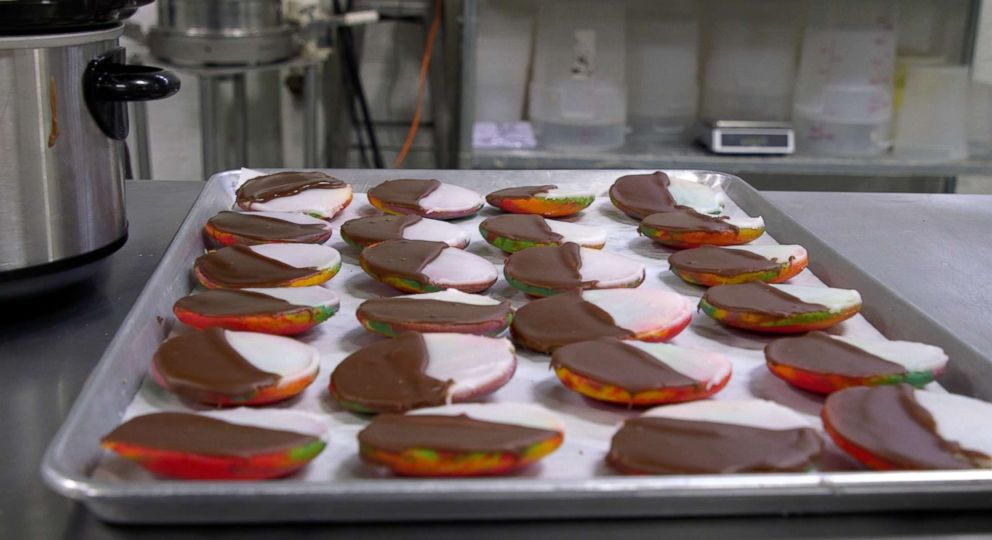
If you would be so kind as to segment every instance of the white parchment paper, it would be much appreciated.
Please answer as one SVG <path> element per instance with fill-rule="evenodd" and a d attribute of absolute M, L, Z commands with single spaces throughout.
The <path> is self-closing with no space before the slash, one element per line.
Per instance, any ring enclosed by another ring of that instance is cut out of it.
<path fill-rule="evenodd" d="M 363 329 L 355 317 L 356 308 L 363 300 L 400 294 L 366 275 L 357 264 L 357 251 L 340 240 L 339 227 L 345 220 L 379 213 L 357 192 L 351 205 L 333 223 L 336 232 L 328 244 L 342 252 L 342 270 L 326 286 L 341 295 L 341 309 L 332 319 L 297 338 L 318 348 L 322 356 L 319 377 L 303 394 L 273 407 L 309 412 L 320 416 L 328 426 L 328 447 L 305 469 L 281 482 L 318 482 L 356 480 L 383 477 L 389 473 L 362 463 L 357 455 L 356 435 L 367 423 L 367 419 L 341 409 L 327 391 L 330 374 L 338 363 L 355 350 L 383 338 Z M 616 474 L 602 463 L 612 436 L 624 419 L 637 415 L 639 411 L 598 403 L 566 389 L 549 369 L 549 356 L 517 348 L 518 368 L 511 382 L 482 401 L 512 401 L 535 402 L 559 413 L 566 425 L 565 442 L 555 453 L 517 475 L 550 478 L 583 478 Z M 763 347 L 776 336 L 766 336 L 725 328 L 698 311 L 688 328 L 670 342 L 680 346 L 724 353 L 733 363 L 733 374 L 727 387 L 712 399 L 768 399 L 797 410 L 823 431 L 818 415 L 823 401 L 822 397 L 793 388 L 771 374 L 764 365 Z M 604 250 L 619 253 L 645 263 L 648 275 L 641 287 L 674 290 L 697 302 L 705 289 L 686 284 L 668 270 L 667 257 L 672 252 L 637 234 L 636 221 L 623 215 L 602 195 L 592 206 L 568 221 L 605 228 L 609 234 Z M 509 285 L 502 277 L 503 253 L 483 240 L 478 231 L 478 222 L 500 212 L 488 206 L 476 216 L 455 222 L 471 233 L 472 242 L 467 250 L 484 257 L 500 267 L 500 280 L 486 293 L 498 299 L 510 299 L 516 308 L 528 302 L 526 296 Z M 199 411 L 207 408 L 182 400 L 160 388 L 152 379 L 146 378 L 124 418 L 159 411 Z M 96 479 L 115 481 L 150 481 L 155 477 L 128 460 L 107 453 L 93 472 Z M 859 315 L 831 329 L 831 333 L 882 339 L 881 334 Z M 828 442 L 819 470 L 847 470 L 859 467 Z M 789 282 L 800 285 L 825 286 L 807 269 Z M 728 197 L 725 211 L 729 216 L 745 215 Z M 753 243 L 774 244 L 774 239 L 766 234 Z M 609 183 L 593 186 L 604 196 Z"/>

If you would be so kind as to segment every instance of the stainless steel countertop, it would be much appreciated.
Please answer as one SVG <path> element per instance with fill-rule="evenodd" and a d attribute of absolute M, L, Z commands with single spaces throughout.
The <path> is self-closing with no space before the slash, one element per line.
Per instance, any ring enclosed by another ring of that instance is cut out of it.
<path fill-rule="evenodd" d="M 233 527 L 114 527 L 99 522 L 81 506 L 49 492 L 42 484 L 38 472 L 41 456 L 89 374 L 159 260 L 181 220 L 202 187 L 202 182 L 129 182 L 128 189 L 129 243 L 110 259 L 91 282 L 53 295 L 3 305 L 0 314 L 0 459 L 0 539 L 77 538 L 120 539 L 136 537 L 245 538 L 297 537 L 454 538 L 558 537 L 581 538 L 622 537 L 626 540 L 666 534 L 676 538 L 844 538 L 882 536 L 915 537 L 992 537 L 992 513 L 915 513 L 849 516 L 725 518 L 567 522 L 509 522 L 480 524 L 280 525 Z M 987 284 L 992 256 L 988 235 L 992 228 L 992 196 L 810 193 L 778 192 L 767 197 L 939 320 L 955 328 L 974 346 L 988 351 L 992 344 L 988 323 L 992 316 L 992 289 Z"/>

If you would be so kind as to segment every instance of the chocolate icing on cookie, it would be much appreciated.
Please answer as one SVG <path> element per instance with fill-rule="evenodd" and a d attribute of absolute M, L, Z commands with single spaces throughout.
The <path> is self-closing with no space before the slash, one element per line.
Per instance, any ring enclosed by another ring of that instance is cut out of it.
<path fill-rule="evenodd" d="M 195 260 L 195 266 L 212 282 L 223 287 L 274 287 L 284 285 L 298 279 L 313 275 L 318 270 L 314 268 L 298 268 L 260 254 L 245 246 L 235 245 L 222 248 L 199 257 Z"/>
<path fill-rule="evenodd" d="M 855 377 L 865 377 L 895 375 L 901 375 L 908 372 L 904 366 L 877 356 L 846 342 L 834 339 L 822 332 L 812 332 L 803 336 L 782 338 L 769 343 L 764 350 L 766 359 L 773 364 L 781 364 L 814 373 Z"/>
<path fill-rule="evenodd" d="M 236 201 L 241 206 L 253 203 L 263 203 L 278 198 L 292 196 L 311 189 L 340 189 L 349 186 L 345 182 L 320 172 L 282 172 L 249 179 L 236 191 Z"/>
<path fill-rule="evenodd" d="M 511 311 L 510 302 L 504 301 L 494 305 L 467 304 L 431 299 L 405 299 L 403 297 L 366 300 L 358 307 L 357 312 L 360 318 L 391 324 L 479 324 L 497 320 L 505 320 Z"/>
<path fill-rule="evenodd" d="M 175 304 L 176 308 L 210 317 L 250 315 L 259 314 L 274 314 L 307 307 L 293 304 L 283 299 L 252 291 L 242 290 L 214 289 L 180 298 Z"/>
<path fill-rule="evenodd" d="M 563 236 L 552 231 L 545 219 L 538 215 L 522 214 L 510 214 L 489 217 L 480 224 L 480 228 L 497 237 L 548 244 L 556 244 L 562 242 Z"/>
<path fill-rule="evenodd" d="M 419 201 L 436 190 L 441 186 L 441 182 L 434 179 L 397 179 L 383 182 L 368 191 L 368 196 L 379 200 L 386 204 L 418 210 L 420 209 Z"/>
<path fill-rule="evenodd" d="M 388 215 L 367 217 L 350 220 L 344 223 L 341 228 L 341 234 L 356 243 L 365 246 L 382 241 L 394 239 L 402 239 L 404 230 L 409 227 L 419 222 L 424 218 L 416 215 L 407 214 L 405 215 Z"/>
<path fill-rule="evenodd" d="M 503 452 L 521 456 L 532 446 L 558 436 L 555 431 L 517 425 L 477 420 L 465 415 L 407 415 L 386 414 L 375 417 L 367 427 L 359 433 L 358 439 L 360 446 L 397 453 L 415 449 L 427 449 L 454 452 Z"/>
<path fill-rule="evenodd" d="M 610 197 L 617 206 L 626 213 L 641 220 L 651 214 L 662 212 L 670 212 L 678 208 L 675 200 L 668 188 L 670 181 L 667 174 L 660 172 L 649 174 L 628 175 L 618 178 L 611 187 L 609 191 Z"/>
<path fill-rule="evenodd" d="M 700 213 L 688 207 L 678 206 L 676 210 L 656 213 L 649 215 L 643 219 L 642 225 L 651 229 L 675 232 L 695 232 L 718 233 L 728 232 L 736 234 L 740 231 L 739 227 L 728 223 L 729 216 L 711 216 Z"/>
<path fill-rule="evenodd" d="M 307 224 L 296 223 L 268 216 L 227 211 L 223 211 L 208 220 L 208 225 L 218 231 L 238 236 L 259 242 L 316 243 L 320 243 L 326 240 L 331 234 L 329 228 L 317 223 Z"/>
<path fill-rule="evenodd" d="M 812 428 L 773 430 L 732 424 L 645 416 L 628 420 L 614 436 L 606 462 L 623 471 L 653 474 L 699 474 L 765 472 L 796 472 L 808 469 L 822 449 L 822 441 Z"/>
<path fill-rule="evenodd" d="M 552 356 L 551 368 L 563 367 L 572 372 L 604 384 L 624 389 L 632 393 L 662 388 L 697 385 L 699 381 L 683 375 L 647 352 L 614 338 L 599 338 L 599 339 L 566 345 L 555 350 Z"/>
<path fill-rule="evenodd" d="M 154 413 L 136 417 L 122 424 L 101 439 L 102 444 L 112 443 L 192 454 L 247 457 L 255 455 L 281 452 L 308 445 L 318 440 L 315 436 L 288 431 L 235 424 L 201 415 L 185 413 Z"/>
<path fill-rule="evenodd" d="M 361 256 L 365 266 L 374 274 L 380 278 L 389 277 L 395 277 L 425 283 L 431 281 L 423 272 L 424 267 L 439 256 L 444 249 L 449 247 L 443 242 L 412 240 L 387 240 L 366 248 L 362 252 Z"/>
<path fill-rule="evenodd" d="M 504 268 L 506 275 L 527 285 L 550 289 L 568 289 L 585 287 L 596 283 L 591 281 L 582 281 L 580 272 L 581 266 L 580 246 L 572 242 L 568 242 L 560 246 L 541 246 L 525 249 L 512 254 L 507 258 Z"/>
<path fill-rule="evenodd" d="M 828 311 L 828 307 L 818 304 L 807 303 L 776 288 L 761 282 L 750 282 L 745 284 L 718 285 L 707 290 L 703 297 L 706 302 L 718 308 L 733 311 L 755 313 L 778 317 L 788 317 L 801 314 Z"/>
<path fill-rule="evenodd" d="M 823 416 L 829 424 L 841 437 L 873 455 L 881 458 L 897 467 L 907 469 L 963 469 L 975 466 L 969 460 L 967 452 L 954 442 L 945 440 L 936 433 L 936 424 L 931 414 L 915 400 L 913 387 L 905 384 L 871 387 L 852 387 L 831 394 L 825 402 Z"/>
<path fill-rule="evenodd" d="M 442 381 L 428 376 L 425 372 L 429 359 L 423 335 L 416 332 L 407 332 L 393 339 L 376 342 L 351 354 L 340 363 L 331 375 L 331 385 L 337 400 L 354 404 L 375 412 L 401 412 L 416 408 L 445 404 L 452 381 Z"/>
<path fill-rule="evenodd" d="M 494 205 L 500 201 L 510 199 L 529 199 L 534 197 L 539 194 L 545 193 L 558 187 L 555 185 L 541 185 L 539 186 L 531 186 L 513 187 L 495 191 L 486 196 L 487 202 Z"/>
<path fill-rule="evenodd" d="M 735 276 L 740 274 L 771 271 L 778 271 L 787 261 L 775 261 L 746 250 L 708 246 L 701 246 L 696 248 L 680 251 L 669 256 L 668 262 L 672 268 L 682 271 L 712 274 L 723 276 Z"/>
<path fill-rule="evenodd" d="M 627 338 L 633 335 L 631 331 L 617 326 L 610 314 L 593 304 L 583 300 L 580 291 L 576 290 L 554 296 L 532 301 L 517 310 L 511 325 L 511 332 L 515 341 L 532 349 L 544 352 L 549 352 L 562 345 L 604 337 Z"/>
<path fill-rule="evenodd" d="M 280 379 L 279 375 L 261 370 L 238 353 L 227 341 L 224 329 L 210 328 L 202 331 L 178 336 L 163 342 L 153 357 L 156 371 L 165 379 L 170 390 L 182 396 L 198 401 L 213 395 L 220 395 L 236 398 L 249 398 L 260 389 L 277 384 Z"/>

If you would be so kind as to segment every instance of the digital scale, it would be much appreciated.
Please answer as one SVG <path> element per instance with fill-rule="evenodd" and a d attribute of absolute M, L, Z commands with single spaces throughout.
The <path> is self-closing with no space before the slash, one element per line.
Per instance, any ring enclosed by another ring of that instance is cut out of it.
<path fill-rule="evenodd" d="M 794 132 L 790 123 L 786 122 L 720 120 L 703 124 L 699 128 L 699 141 L 711 151 L 720 154 L 792 154 L 795 150 L 795 141 Z"/>

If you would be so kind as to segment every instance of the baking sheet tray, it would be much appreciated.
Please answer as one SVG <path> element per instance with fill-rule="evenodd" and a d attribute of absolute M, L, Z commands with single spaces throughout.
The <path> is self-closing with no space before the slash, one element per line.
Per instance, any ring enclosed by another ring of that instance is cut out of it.
<path fill-rule="evenodd" d="M 521 366 L 513 382 L 497 394 L 497 399 L 535 399 L 566 414 L 566 444 L 539 466 L 519 476 L 494 479 L 396 479 L 376 473 L 355 458 L 354 434 L 364 423 L 335 407 L 325 394 L 331 367 L 347 353 L 375 338 L 359 328 L 352 315 L 359 300 L 393 292 L 368 278 L 353 264 L 355 251 L 343 247 L 337 234 L 331 244 L 341 249 L 346 265 L 330 286 L 342 295 L 342 310 L 315 335 L 305 335 L 322 351 L 322 374 L 304 397 L 285 406 L 327 414 L 339 424 L 327 450 L 300 475 L 276 482 L 181 482 L 156 480 L 125 461 L 106 456 L 97 445 L 99 435 L 115 427 L 124 415 L 186 406 L 143 380 L 152 352 L 173 328 L 171 304 L 194 286 L 188 269 L 203 248 L 199 229 L 208 217 L 231 204 L 236 171 L 211 178 L 51 446 L 42 467 L 47 483 L 63 494 L 82 500 L 103 519 L 131 522 L 466 519 L 826 512 L 916 508 L 955 508 L 992 506 L 992 471 L 905 472 L 887 473 L 857 472 L 705 476 L 622 477 L 598 465 L 615 425 L 633 413 L 591 404 L 563 389 L 546 369 L 547 357 L 519 350 Z M 863 294 L 867 319 L 889 338 L 925 341 L 942 346 L 953 360 L 941 383 L 953 391 L 987 399 L 992 395 L 992 363 L 869 275 L 862 272 L 735 176 L 697 171 L 667 171 L 672 174 L 721 186 L 729 197 L 729 210 L 764 216 L 770 234 L 783 243 L 800 243 L 810 251 L 811 269 L 832 286 L 856 288 Z M 820 400 L 777 381 L 763 367 L 759 349 L 769 339 L 724 329 L 698 313 L 691 327 L 673 342 L 713 350 L 732 345 L 735 374 L 728 389 L 717 396 L 725 399 L 759 395 L 815 415 Z M 400 177 L 433 177 L 486 192 L 514 184 L 585 184 L 604 191 L 615 178 L 631 171 L 341 171 L 329 171 L 362 191 L 384 179 Z M 666 270 L 667 251 L 632 233 L 634 223 L 602 201 L 585 212 L 581 221 L 607 227 L 611 233 L 606 248 L 649 260 L 646 286 L 668 287 L 698 298 L 702 290 L 683 284 Z M 498 262 L 503 256 L 475 234 L 471 250 Z M 489 293 L 523 302 L 523 297 L 501 280 Z M 851 467 L 842 455 L 830 453 L 822 468 L 835 471 Z M 844 333 L 874 333 L 864 320 L 853 320 L 843 325 Z M 364 213 L 362 198 L 358 195 L 348 214 Z M 793 282 L 817 282 L 808 272 Z M 482 217 L 458 223 L 472 229 Z"/>

